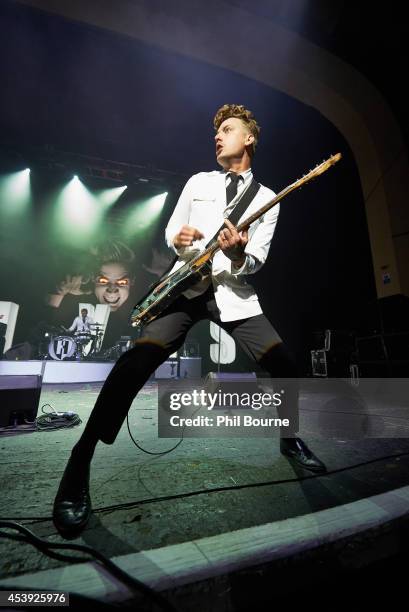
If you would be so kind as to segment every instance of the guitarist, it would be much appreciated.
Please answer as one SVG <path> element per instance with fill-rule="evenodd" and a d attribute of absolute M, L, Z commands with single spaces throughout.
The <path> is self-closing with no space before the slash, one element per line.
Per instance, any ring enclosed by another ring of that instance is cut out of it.
<path fill-rule="evenodd" d="M 167 357 L 181 346 L 188 331 L 199 320 L 207 318 L 220 324 L 272 378 L 297 378 L 297 371 L 294 361 L 275 329 L 262 312 L 257 296 L 245 280 L 245 275 L 255 273 L 265 262 L 278 218 L 278 205 L 270 210 L 247 230 L 239 234 L 233 224 L 227 219 L 217 238 L 220 249 L 213 258 L 211 275 L 187 290 L 154 320 L 146 325 L 142 335 L 133 348 L 120 357 L 104 384 L 80 440 L 75 445 L 63 476 L 54 504 L 53 520 L 58 530 L 64 537 L 75 537 L 85 527 L 91 512 L 89 489 L 90 463 L 97 443 L 100 439 L 108 445 L 114 442 L 134 398 L 153 372 Z M 195 174 L 186 184 L 166 229 L 166 242 L 179 255 L 175 269 L 206 245 L 252 183 L 251 163 L 259 136 L 260 129 L 251 112 L 240 105 L 226 105 L 218 110 L 214 118 L 216 158 L 223 171 Z M 280 411 L 279 418 L 289 418 L 290 426 L 285 431 L 281 430 L 280 451 L 296 463 L 307 469 L 317 472 L 325 471 L 325 466 L 296 434 L 298 429 L 298 393 L 295 380 L 285 388 L 287 401 Z M 244 218 L 272 199 L 275 193 L 261 185 L 244 214 Z"/>

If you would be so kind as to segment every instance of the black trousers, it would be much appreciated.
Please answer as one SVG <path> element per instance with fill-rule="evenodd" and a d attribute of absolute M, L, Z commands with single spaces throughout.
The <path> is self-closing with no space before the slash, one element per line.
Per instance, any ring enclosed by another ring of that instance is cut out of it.
<path fill-rule="evenodd" d="M 221 322 L 212 287 L 198 298 L 188 299 L 182 296 L 157 318 L 145 327 L 142 335 L 135 343 L 134 347 L 123 354 L 118 360 L 103 385 L 86 427 L 86 431 L 109 445 L 113 443 L 122 425 L 134 398 L 157 367 L 182 345 L 187 333 L 194 324 L 203 319 L 208 319 L 218 324 L 235 339 L 248 355 L 252 357 L 274 380 L 284 379 L 286 401 L 279 409 L 279 418 L 289 418 L 290 423 L 289 432 L 281 435 L 294 435 L 298 430 L 298 399 L 297 372 L 295 362 L 273 326 L 263 314 L 231 322 Z M 287 379 L 294 379 L 289 385 Z"/>

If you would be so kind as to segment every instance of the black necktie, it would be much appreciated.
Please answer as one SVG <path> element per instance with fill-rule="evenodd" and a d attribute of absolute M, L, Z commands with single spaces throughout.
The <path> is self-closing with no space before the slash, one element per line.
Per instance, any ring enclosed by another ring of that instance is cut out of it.
<path fill-rule="evenodd" d="M 238 183 L 240 176 L 235 173 L 231 172 L 227 175 L 230 177 L 230 182 L 226 189 L 226 200 L 227 204 L 229 204 L 237 194 Z"/>

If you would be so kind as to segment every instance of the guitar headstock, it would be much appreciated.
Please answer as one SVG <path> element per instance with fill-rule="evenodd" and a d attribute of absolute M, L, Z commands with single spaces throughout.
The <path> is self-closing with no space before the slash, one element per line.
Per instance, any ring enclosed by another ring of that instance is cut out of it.
<path fill-rule="evenodd" d="M 305 175 L 297 181 L 297 184 L 300 185 L 322 174 L 341 159 L 342 156 L 341 153 L 336 153 L 338 154 L 333 155 L 326 160 L 319 164 L 307 174 Z"/>

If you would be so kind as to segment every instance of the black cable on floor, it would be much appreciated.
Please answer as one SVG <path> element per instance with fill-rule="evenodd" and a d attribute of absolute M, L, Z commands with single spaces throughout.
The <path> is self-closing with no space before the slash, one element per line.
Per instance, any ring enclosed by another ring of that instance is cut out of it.
<path fill-rule="evenodd" d="M 156 603 L 159 607 L 167 612 L 177 612 L 173 605 L 168 602 L 161 594 L 121 569 L 104 555 L 95 549 L 86 545 L 76 544 L 51 543 L 37 536 L 30 530 L 26 527 L 14 521 L 6 521 L 0 520 L 0 528 L 13 529 L 23 535 L 10 534 L 0 531 L 0 537 L 6 538 L 31 544 L 44 553 L 53 558 L 76 563 L 89 562 L 90 558 L 68 555 L 64 555 L 53 551 L 64 550 L 83 552 L 87 554 L 101 563 L 108 571 L 112 575 L 119 580 L 134 592 L 144 594 L 152 601 Z"/>
<path fill-rule="evenodd" d="M 37 417 L 34 422 L 37 431 L 46 431 L 64 429 L 74 427 L 82 423 L 82 421 L 77 414 L 70 411 L 66 412 L 58 412 L 49 404 L 45 404 L 40 408 L 43 414 Z M 48 412 L 43 409 L 46 407 L 50 407 L 53 412 Z"/>
<path fill-rule="evenodd" d="M 159 452 L 150 451 L 140 446 L 134 438 L 132 434 L 130 429 L 128 413 L 127 414 L 126 419 L 128 432 L 131 439 L 135 446 L 140 450 L 145 453 L 150 455 L 154 455 L 158 456 L 167 454 L 173 451 L 183 442 L 184 438 L 184 432 L 187 424 L 183 425 L 180 439 L 174 446 L 167 450 Z M 200 406 L 192 413 L 191 418 L 193 418 L 200 408 Z"/>
<path fill-rule="evenodd" d="M 122 504 L 118 504 L 113 506 L 107 506 L 93 510 L 96 513 L 110 512 L 114 510 L 118 510 L 151 503 L 155 503 L 182 499 L 210 493 L 219 493 L 223 492 L 264 487 L 274 485 L 290 484 L 329 476 L 347 471 L 381 461 L 396 458 L 403 456 L 409 456 L 408 452 L 377 458 L 349 466 L 329 471 L 296 478 L 267 481 L 260 481 L 253 483 L 238 484 L 234 485 L 229 485 L 207 489 L 200 489 L 193 491 L 171 495 L 163 496 L 156 498 L 150 498 L 135 502 L 126 502 Z"/>
<path fill-rule="evenodd" d="M 156 452 L 150 451 L 140 446 L 134 438 L 131 432 L 129 422 L 128 413 L 127 416 L 127 425 L 129 436 L 130 436 L 132 441 L 137 448 L 143 452 L 150 455 L 164 455 L 169 453 L 175 450 L 182 442 L 184 438 L 183 436 L 183 432 L 184 428 L 183 427 L 182 432 L 180 440 L 171 448 L 167 450 L 159 452 Z"/>
<path fill-rule="evenodd" d="M 312 474 L 306 476 L 295 478 L 290 478 L 279 480 L 261 481 L 250 483 L 223 486 L 204 489 L 200 489 L 177 494 L 144 499 L 137 501 L 127 502 L 120 504 L 93 509 L 94 514 L 129 508 L 146 504 L 183 499 L 200 495 L 255 488 L 275 485 L 290 484 L 330 476 L 375 463 L 392 459 L 409 456 L 408 451 L 391 455 L 379 457 L 366 461 L 325 472 Z M 44 522 L 52 520 L 52 516 L 48 517 L 0 517 L 0 521 L 19 520 L 23 520 L 35 522 Z"/>

